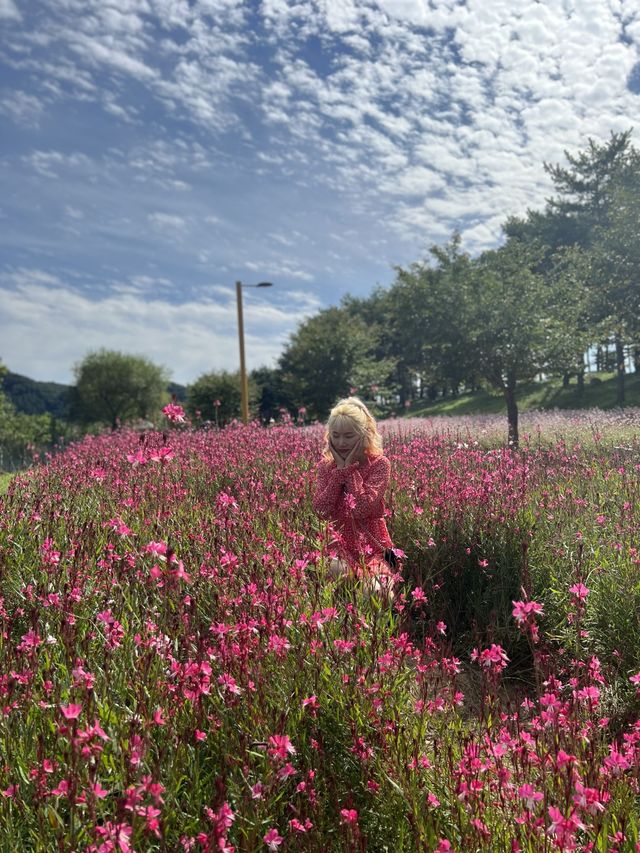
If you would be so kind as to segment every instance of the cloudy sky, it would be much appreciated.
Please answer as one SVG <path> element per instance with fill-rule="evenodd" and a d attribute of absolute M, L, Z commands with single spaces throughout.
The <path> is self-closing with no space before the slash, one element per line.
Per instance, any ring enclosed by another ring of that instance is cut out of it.
<path fill-rule="evenodd" d="M 348 293 L 366 297 L 376 284 L 391 284 L 394 265 L 410 264 L 459 229 L 465 248 L 474 253 L 499 242 L 504 218 L 543 205 L 550 188 L 541 164 L 564 161 L 564 154 L 637 124 L 640 111 L 640 2 L 634 0 L 176 0 L 0 0 L 0 358 L 14 371 L 44 380 L 72 381 L 72 366 L 89 350 L 102 346 L 142 354 L 170 368 L 175 381 L 188 383 L 207 370 L 238 368 L 234 282 L 273 281 L 273 289 L 244 291 L 248 366 L 272 365 L 297 323 Z"/>

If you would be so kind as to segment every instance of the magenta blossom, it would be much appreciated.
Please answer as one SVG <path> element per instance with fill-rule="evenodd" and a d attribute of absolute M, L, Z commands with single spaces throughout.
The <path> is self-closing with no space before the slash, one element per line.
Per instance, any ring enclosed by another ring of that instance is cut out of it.
<path fill-rule="evenodd" d="M 185 423 L 185 413 L 182 407 L 176 404 L 169 404 L 162 409 L 168 420 L 174 423 Z"/>

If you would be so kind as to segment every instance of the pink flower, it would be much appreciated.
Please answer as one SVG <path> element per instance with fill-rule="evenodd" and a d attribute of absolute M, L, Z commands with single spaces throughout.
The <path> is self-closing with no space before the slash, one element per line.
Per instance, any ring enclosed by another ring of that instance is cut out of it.
<path fill-rule="evenodd" d="M 299 820 L 294 818 L 289 821 L 290 828 L 294 831 L 301 833 L 305 833 L 313 827 L 312 822 L 307 818 L 303 824 Z"/>
<path fill-rule="evenodd" d="M 356 506 L 356 500 L 355 496 L 351 493 L 348 492 L 344 494 L 344 501 L 346 505 L 350 510 L 354 510 Z"/>
<path fill-rule="evenodd" d="M 134 466 L 146 464 L 149 461 L 143 448 L 139 448 L 135 453 L 126 455 L 127 460 Z"/>
<path fill-rule="evenodd" d="M 471 660 L 479 662 L 481 667 L 486 671 L 490 673 L 496 674 L 506 667 L 509 659 L 506 654 L 505 650 L 498 644 L 493 644 L 487 649 L 485 649 L 480 652 L 474 648 L 471 655 Z"/>
<path fill-rule="evenodd" d="M 268 754 L 272 757 L 283 761 L 287 759 L 288 755 L 292 755 L 296 754 L 296 750 L 287 735 L 274 735 L 269 737 L 269 743 Z"/>
<path fill-rule="evenodd" d="M 56 788 L 52 789 L 51 793 L 55 796 L 65 796 L 69 793 L 70 787 L 68 781 L 63 779 L 61 780 Z"/>
<path fill-rule="evenodd" d="M 309 708 L 313 711 L 318 709 L 319 705 L 318 698 L 314 694 L 302 700 L 302 708 Z"/>
<path fill-rule="evenodd" d="M 568 753 L 564 750 L 560 749 L 557 754 L 556 758 L 558 767 L 562 767 L 576 763 L 577 759 L 574 755 Z"/>
<path fill-rule="evenodd" d="M 132 833 L 132 828 L 126 824 L 114 824 L 108 821 L 102 826 L 96 827 L 96 833 L 107 841 L 98 849 L 102 851 L 118 851 L 121 853 L 135 853 L 129 843 Z"/>
<path fill-rule="evenodd" d="M 341 813 L 342 823 L 350 825 L 356 824 L 358 820 L 358 814 L 357 810 L 353 809 L 348 809 L 344 808 L 346 809 L 341 809 Z"/>
<path fill-rule="evenodd" d="M 576 599 L 581 601 L 587 598 L 589 594 L 590 590 L 583 584 L 579 582 L 570 587 L 569 591 Z"/>
<path fill-rule="evenodd" d="M 238 686 L 234 678 L 227 673 L 223 673 L 218 678 L 218 682 L 223 692 L 228 692 L 235 695 L 240 695 L 242 691 L 242 687 Z"/>
<path fill-rule="evenodd" d="M 278 781 L 283 781 L 291 776 L 296 775 L 297 771 L 288 761 L 283 767 L 281 767 L 277 774 Z"/>
<path fill-rule="evenodd" d="M 415 603 L 419 604 L 426 603 L 427 599 L 423 589 L 417 586 L 412 590 L 411 595 Z"/>
<path fill-rule="evenodd" d="M 91 787 L 92 792 L 97 798 L 102 799 L 109 793 L 107 789 L 103 789 L 99 781 L 96 781 Z"/>
<path fill-rule="evenodd" d="M 549 806 L 548 811 L 551 821 L 548 829 L 548 833 L 554 836 L 556 843 L 561 850 L 576 850 L 577 846 L 575 836 L 576 830 L 584 830 L 585 826 L 578 818 L 574 809 L 567 818 L 555 806 Z"/>
<path fill-rule="evenodd" d="M 610 753 L 604 761 L 604 768 L 603 768 L 605 775 L 618 776 L 624 771 L 629 769 L 631 765 L 628 759 L 621 753 L 617 749 L 614 744 L 609 747 Z"/>
<path fill-rule="evenodd" d="M 80 715 L 82 711 L 82 705 L 74 704 L 62 705 L 61 703 L 60 709 L 64 717 L 68 720 L 72 720 L 77 719 Z"/>
<path fill-rule="evenodd" d="M 181 423 L 185 422 L 185 413 L 182 407 L 176 404 L 169 404 L 163 408 L 163 412 L 169 421 L 176 423 Z"/>
<path fill-rule="evenodd" d="M 162 463 L 171 461 L 174 456 L 174 452 L 172 448 L 167 446 L 165 446 L 150 452 L 148 457 L 150 461 Z"/>
<path fill-rule="evenodd" d="M 525 802 L 526 808 L 530 811 L 534 808 L 536 803 L 541 801 L 544 797 L 543 793 L 535 790 L 532 785 L 527 783 L 521 786 L 518 790 L 518 794 Z"/>
<path fill-rule="evenodd" d="M 271 851 L 276 851 L 283 841 L 283 837 L 279 835 L 277 828 L 272 828 L 264 835 L 263 840 L 267 846 Z"/>
<path fill-rule="evenodd" d="M 610 796 L 607 792 L 601 795 L 597 789 L 583 786 L 579 779 L 575 780 L 575 792 L 573 799 L 576 806 L 583 809 L 593 815 L 595 815 L 599 812 L 603 812 L 605 808 L 605 803 L 609 800 Z"/>
<path fill-rule="evenodd" d="M 519 625 L 532 621 L 533 617 L 543 615 L 543 609 L 542 605 L 534 601 L 512 601 L 513 607 L 512 616 Z"/>

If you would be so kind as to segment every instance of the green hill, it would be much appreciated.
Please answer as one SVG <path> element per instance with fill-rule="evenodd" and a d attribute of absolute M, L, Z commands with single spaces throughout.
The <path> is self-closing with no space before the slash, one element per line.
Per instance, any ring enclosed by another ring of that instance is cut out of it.
<path fill-rule="evenodd" d="M 30 415 L 38 415 L 48 413 L 61 420 L 67 418 L 69 403 L 69 386 L 53 382 L 40 382 L 18 374 L 7 372 L 2 379 L 2 390 L 18 412 Z"/>
<path fill-rule="evenodd" d="M 59 383 L 38 381 L 9 371 L 0 380 L 1 386 L 6 396 L 18 412 L 30 415 L 38 415 L 48 413 L 60 420 L 64 420 L 68 418 L 71 386 Z M 179 402 L 183 402 L 186 398 L 186 387 L 172 382 L 168 384 L 167 392 Z"/>
<path fill-rule="evenodd" d="M 616 408 L 616 376 L 612 373 L 593 374 L 585 376 L 584 393 L 580 397 L 575 379 L 567 388 L 563 387 L 561 379 L 554 378 L 541 382 L 533 382 L 520 386 L 517 396 L 519 410 L 585 409 L 598 408 L 603 410 Z M 416 400 L 408 411 L 406 416 L 467 415 L 501 413 L 506 411 L 504 397 L 499 393 L 493 393 L 484 390 L 431 401 Z M 640 373 L 627 374 L 625 381 L 626 397 L 625 406 L 640 407 Z"/>

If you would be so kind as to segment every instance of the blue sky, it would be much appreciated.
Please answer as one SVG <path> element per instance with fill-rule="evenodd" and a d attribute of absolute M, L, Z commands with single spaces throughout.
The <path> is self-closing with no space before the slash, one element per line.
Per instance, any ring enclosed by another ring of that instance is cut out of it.
<path fill-rule="evenodd" d="M 258 0 L 0 0 L 0 357 L 10 369 L 43 380 L 72 382 L 72 368 L 89 350 L 104 347 L 142 354 L 170 368 L 174 381 L 188 383 L 207 370 L 238 368 L 234 282 L 274 281 L 273 289 L 244 291 L 248 366 L 273 365 L 292 331 L 305 318 L 349 293 L 361 297 L 394 280 L 393 265 L 411 264 L 458 229 L 472 254 L 499 243 L 505 217 L 542 206 L 551 189 L 541 163 L 563 161 L 565 153 L 635 125 L 640 111 L 640 4 L 635 0 Z"/>

